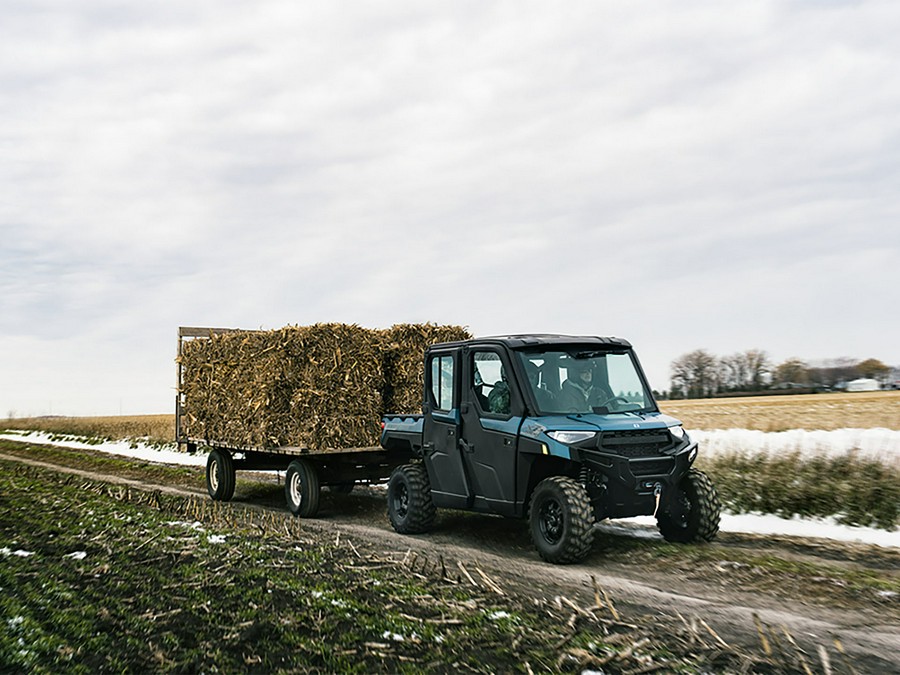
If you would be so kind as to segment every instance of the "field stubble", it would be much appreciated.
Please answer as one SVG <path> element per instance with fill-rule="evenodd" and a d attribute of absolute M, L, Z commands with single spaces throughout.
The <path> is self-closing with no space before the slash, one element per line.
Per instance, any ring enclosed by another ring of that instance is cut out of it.
<path fill-rule="evenodd" d="M 621 615 L 603 589 L 596 587 L 596 607 L 586 607 L 563 597 L 544 599 L 521 597 L 489 576 L 474 563 L 378 550 L 363 542 L 329 541 L 305 530 L 296 518 L 202 500 L 145 492 L 7 463 L 0 474 L 0 545 L 0 615 L 8 629 L 0 635 L 0 670 L 43 672 L 423 672 L 582 671 L 585 667 L 637 672 L 758 669 L 768 672 L 790 672 L 804 655 L 794 649 L 777 656 L 746 652 L 726 646 L 711 630 L 671 618 Z"/>
<path fill-rule="evenodd" d="M 850 428 L 882 428 L 900 430 L 900 391 L 865 392 L 699 399 L 661 401 L 660 406 L 662 411 L 682 420 L 686 428 L 707 430 L 737 428 L 773 432 L 795 429 L 816 430 L 832 430 Z"/>

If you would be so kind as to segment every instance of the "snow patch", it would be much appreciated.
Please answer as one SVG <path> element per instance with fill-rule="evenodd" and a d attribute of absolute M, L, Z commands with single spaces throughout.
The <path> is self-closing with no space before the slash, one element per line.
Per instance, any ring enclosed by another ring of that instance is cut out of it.
<path fill-rule="evenodd" d="M 833 518 L 802 518 L 798 516 L 788 519 L 774 515 L 753 513 L 743 514 L 721 513 L 720 531 L 764 535 L 781 535 L 810 538 L 821 538 L 847 542 L 872 544 L 884 547 L 900 548 L 900 530 L 890 531 L 866 527 L 842 525 Z M 609 531 L 613 533 L 625 533 L 637 537 L 662 539 L 656 528 L 656 520 L 651 516 L 641 516 L 633 518 L 605 521 L 597 527 L 602 531 Z"/>
<path fill-rule="evenodd" d="M 205 455 L 194 455 L 177 451 L 174 442 L 162 448 L 137 441 L 109 441 L 99 444 L 88 442 L 89 439 L 73 436 L 65 436 L 37 431 L 10 431 L 0 434 L 0 439 L 12 441 L 44 444 L 74 449 L 98 451 L 150 462 L 188 466 L 205 466 L 207 459 Z"/>
<path fill-rule="evenodd" d="M 86 558 L 88 552 L 82 551 L 75 551 L 75 552 L 65 555 L 64 558 L 68 558 L 76 560 L 82 560 Z"/>
<path fill-rule="evenodd" d="M 751 455 L 761 453 L 773 455 L 799 452 L 802 457 L 827 456 L 833 457 L 854 453 L 860 457 L 878 460 L 888 465 L 900 464 L 900 431 L 883 428 L 849 429 L 807 431 L 800 429 L 777 432 L 766 432 L 746 429 L 700 430 L 689 430 L 690 437 L 700 444 L 701 455 L 711 456 L 734 453 Z"/>
<path fill-rule="evenodd" d="M 0 555 L 7 557 L 11 555 L 14 556 L 26 558 L 35 555 L 34 552 L 24 550 L 20 549 L 13 551 L 7 547 L 3 547 L 5 548 L 0 548 Z"/>

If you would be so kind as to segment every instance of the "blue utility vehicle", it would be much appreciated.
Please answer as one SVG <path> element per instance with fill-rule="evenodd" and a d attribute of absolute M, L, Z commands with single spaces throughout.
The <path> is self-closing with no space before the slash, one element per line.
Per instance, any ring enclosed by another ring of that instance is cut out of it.
<path fill-rule="evenodd" d="M 556 564 L 581 561 L 591 549 L 595 523 L 605 519 L 654 515 L 664 539 L 677 542 L 710 541 L 717 534 L 721 508 L 714 488 L 707 475 L 691 467 L 699 449 L 678 420 L 660 412 L 630 342 L 617 338 L 540 335 L 515 335 L 433 345 L 425 353 L 423 414 L 385 416 L 380 444 L 388 453 L 415 458 L 395 468 L 388 483 L 388 513 L 394 529 L 402 533 L 421 533 L 430 530 L 438 508 L 460 509 L 527 519 L 533 541 L 541 557 Z"/>

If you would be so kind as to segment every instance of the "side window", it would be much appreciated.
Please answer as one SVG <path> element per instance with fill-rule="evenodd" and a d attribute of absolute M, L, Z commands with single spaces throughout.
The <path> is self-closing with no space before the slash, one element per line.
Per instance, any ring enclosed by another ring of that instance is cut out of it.
<path fill-rule="evenodd" d="M 473 381 L 472 385 L 475 396 L 483 412 L 508 415 L 510 411 L 510 391 L 507 383 L 505 370 L 499 356 L 496 352 L 485 351 L 473 353 Z"/>
<path fill-rule="evenodd" d="M 433 357 L 431 361 L 431 391 L 434 407 L 439 410 L 450 411 L 453 407 L 454 360 L 451 355 Z"/>

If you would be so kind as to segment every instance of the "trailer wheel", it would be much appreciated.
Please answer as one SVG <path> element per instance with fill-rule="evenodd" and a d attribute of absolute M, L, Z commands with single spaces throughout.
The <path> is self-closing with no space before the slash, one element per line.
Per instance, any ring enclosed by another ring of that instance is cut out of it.
<path fill-rule="evenodd" d="M 233 460 L 229 452 L 222 449 L 216 448 L 209 453 L 206 470 L 206 481 L 208 492 L 212 499 L 218 501 L 230 501 L 234 495 L 236 478 Z"/>
<path fill-rule="evenodd" d="M 681 480 L 677 487 L 678 492 L 669 510 L 660 512 L 657 517 L 658 528 L 666 541 L 680 543 L 688 543 L 714 540 L 719 528 L 721 506 L 715 488 L 706 474 L 696 469 L 690 469 Z"/>
<path fill-rule="evenodd" d="M 419 464 L 409 464 L 397 467 L 393 472 L 388 484 L 388 513 L 391 524 L 396 531 L 403 534 L 425 533 L 432 528 L 436 515 L 436 509 L 432 500 L 429 481 L 425 467 Z"/>
<path fill-rule="evenodd" d="M 319 476 L 315 466 L 305 459 L 292 460 L 288 466 L 285 478 L 285 491 L 288 508 L 294 515 L 302 517 L 314 517 L 318 511 L 320 494 Z"/>
<path fill-rule="evenodd" d="M 594 513 L 585 487 L 573 479 L 561 476 L 552 476 L 540 482 L 535 488 L 530 502 L 529 521 L 532 539 L 541 557 L 550 563 L 575 563 L 583 559 L 589 552 L 593 541 Z"/>

